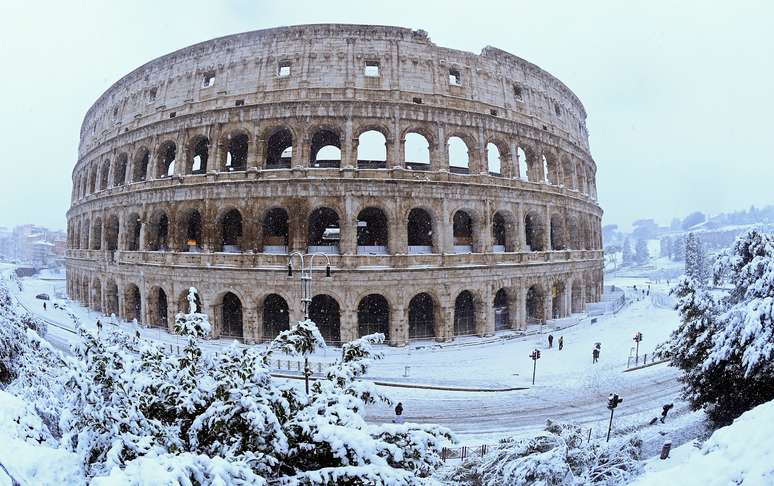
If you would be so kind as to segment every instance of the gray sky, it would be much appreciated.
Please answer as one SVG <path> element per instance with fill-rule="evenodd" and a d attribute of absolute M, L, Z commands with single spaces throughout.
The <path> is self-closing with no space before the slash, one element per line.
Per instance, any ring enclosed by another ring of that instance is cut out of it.
<path fill-rule="evenodd" d="M 182 47 L 222 35 L 284 25 L 333 22 L 395 25 L 426 30 L 437 45 L 477 52 L 491 44 L 535 63 L 564 81 L 577 94 L 587 109 L 591 148 L 598 167 L 598 190 L 605 222 L 628 226 L 635 218 L 652 217 L 662 224 L 697 209 L 713 213 L 774 203 L 770 187 L 774 176 L 774 23 L 774 3 L 754 0 L 720 1 L 465 1 L 221 1 L 209 0 L 108 2 L 78 0 L 41 2 L 0 1 L 0 65 L 4 66 L 0 91 L 2 153 L 0 225 L 10 226 L 30 222 L 64 229 L 71 188 L 70 174 L 76 159 L 80 123 L 90 104 L 117 79 L 149 60 Z"/>

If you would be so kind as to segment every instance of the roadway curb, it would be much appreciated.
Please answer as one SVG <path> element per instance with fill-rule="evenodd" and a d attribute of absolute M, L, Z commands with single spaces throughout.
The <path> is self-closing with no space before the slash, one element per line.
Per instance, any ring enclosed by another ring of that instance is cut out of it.
<path fill-rule="evenodd" d="M 664 363 L 670 361 L 669 359 L 664 359 L 655 362 L 626 369 L 622 372 L 628 372 L 638 370 L 649 367 Z"/>
<path fill-rule="evenodd" d="M 373 381 L 373 383 L 379 386 L 390 387 L 418 389 L 422 389 L 438 391 L 469 392 L 477 392 L 492 393 L 527 390 L 531 387 L 486 388 L 461 387 L 421 384 L 402 383 L 392 382 Z M 271 373 L 271 376 L 278 378 L 303 380 L 303 375 L 279 373 Z M 309 380 L 316 381 L 321 377 L 311 376 Z"/>

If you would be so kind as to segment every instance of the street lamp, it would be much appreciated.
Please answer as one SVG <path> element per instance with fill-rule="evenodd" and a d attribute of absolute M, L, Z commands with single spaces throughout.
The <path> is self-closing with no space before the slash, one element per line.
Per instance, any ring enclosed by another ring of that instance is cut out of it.
<path fill-rule="evenodd" d="M 298 257 L 300 261 L 300 279 L 302 287 L 302 303 L 304 315 L 304 320 L 309 320 L 309 309 L 312 299 L 312 280 L 315 257 L 324 257 L 326 261 L 325 277 L 331 277 L 331 273 L 330 260 L 328 256 L 322 253 L 304 254 L 298 251 L 294 251 L 288 255 L 287 272 L 288 277 L 293 277 L 293 268 L 292 263 L 294 255 Z M 305 366 L 304 371 L 305 389 L 308 396 L 309 391 L 309 378 L 312 372 L 309 366 L 308 356 L 304 356 Z M 308 257 L 309 265 L 305 265 L 304 257 Z"/>
<path fill-rule="evenodd" d="M 635 360 L 635 364 L 638 364 L 638 357 L 639 343 L 643 340 L 643 336 L 641 332 L 636 332 L 633 337 L 634 342 L 635 341 L 636 345 Z"/>
<path fill-rule="evenodd" d="M 529 356 L 533 361 L 533 370 L 532 385 L 536 384 L 535 383 L 536 362 L 540 357 L 541 355 L 540 350 L 536 349 L 535 348 Z"/>
<path fill-rule="evenodd" d="M 607 437 L 607 442 L 609 442 L 611 432 L 614 409 L 624 400 L 616 394 L 610 394 L 608 398 L 608 403 L 607 407 L 611 412 Z"/>

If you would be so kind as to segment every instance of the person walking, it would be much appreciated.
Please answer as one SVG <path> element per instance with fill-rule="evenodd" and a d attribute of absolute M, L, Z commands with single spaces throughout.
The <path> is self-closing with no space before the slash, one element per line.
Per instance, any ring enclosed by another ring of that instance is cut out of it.
<path fill-rule="evenodd" d="M 552 334 L 549 334 L 547 340 L 548 338 L 548 348 L 550 349 L 552 348 L 553 340 L 554 338 Z"/>
<path fill-rule="evenodd" d="M 43 308 L 45 312 L 47 310 L 47 306 L 46 302 L 43 302 Z"/>
<path fill-rule="evenodd" d="M 660 419 L 661 423 L 664 423 L 664 421 L 668 413 L 673 407 L 673 403 L 671 403 L 663 405 L 662 410 L 661 418 Z"/>
<path fill-rule="evenodd" d="M 558 342 L 558 349 L 561 351 L 563 348 L 563 336 L 560 336 Z"/>
<path fill-rule="evenodd" d="M 395 410 L 395 418 L 393 419 L 393 423 L 400 424 L 404 423 L 403 410 L 402 402 L 400 402 L 396 405 Z"/>
<path fill-rule="evenodd" d="M 595 347 L 592 352 L 593 361 L 591 362 L 596 363 L 597 363 L 599 358 L 600 353 L 600 349 L 596 347 Z"/>

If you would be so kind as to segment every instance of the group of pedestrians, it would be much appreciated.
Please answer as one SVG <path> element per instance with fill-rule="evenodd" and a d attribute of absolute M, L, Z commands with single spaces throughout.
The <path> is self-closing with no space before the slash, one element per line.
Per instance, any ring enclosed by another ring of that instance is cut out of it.
<path fill-rule="evenodd" d="M 594 346 L 592 353 L 592 363 L 596 363 L 598 362 L 601 350 L 601 343 L 597 342 Z M 548 334 L 547 338 L 548 342 L 548 348 L 551 349 L 553 348 L 554 337 L 552 334 Z M 560 336 L 558 340 L 558 350 L 562 350 L 564 345 L 563 336 Z"/>
<path fill-rule="evenodd" d="M 548 336 L 548 347 L 550 350 L 553 346 L 554 337 L 551 333 Z M 564 342 L 563 340 L 563 336 L 560 336 L 558 342 L 558 350 L 562 351 Z"/>

